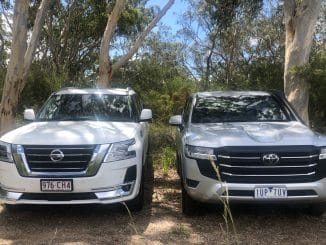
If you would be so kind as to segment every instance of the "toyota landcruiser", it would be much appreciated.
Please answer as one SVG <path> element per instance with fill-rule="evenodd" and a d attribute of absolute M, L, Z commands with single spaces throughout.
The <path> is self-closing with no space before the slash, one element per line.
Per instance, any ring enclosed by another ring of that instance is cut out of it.
<path fill-rule="evenodd" d="M 256 202 L 308 204 L 317 213 L 321 214 L 325 209 L 326 193 L 326 137 L 311 130 L 301 120 L 282 94 L 274 92 L 234 91 L 203 92 L 193 94 L 187 101 L 182 115 L 172 116 L 169 121 L 171 125 L 177 126 L 177 168 L 182 180 L 182 206 L 184 214 L 190 214 L 195 211 L 197 202 L 217 203 L 226 198 L 231 202 Z"/>
<path fill-rule="evenodd" d="M 67 88 L 52 94 L 36 116 L 31 108 L 24 111 L 24 118 L 33 122 L 5 134 L 0 139 L 0 200 L 9 206 L 15 204 L 105 204 L 121 202 L 127 202 L 132 209 L 137 210 L 141 209 L 143 204 L 144 184 L 144 172 L 146 168 L 146 159 L 148 147 L 148 122 L 152 117 L 151 110 L 142 108 L 142 104 L 133 89 L 83 89 Z"/>

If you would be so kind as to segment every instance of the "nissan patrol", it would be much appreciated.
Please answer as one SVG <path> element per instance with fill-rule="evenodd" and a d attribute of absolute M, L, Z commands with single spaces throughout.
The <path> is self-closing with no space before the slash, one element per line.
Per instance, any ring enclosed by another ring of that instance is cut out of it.
<path fill-rule="evenodd" d="M 144 175 L 148 145 L 148 122 L 152 117 L 151 110 L 142 108 L 142 104 L 134 91 L 130 89 L 80 89 L 68 88 L 52 94 L 36 116 L 31 108 L 24 111 L 24 118 L 33 122 L 5 134 L 0 139 L 0 200 L 9 206 L 15 204 L 105 204 L 121 202 L 127 202 L 131 209 L 138 210 L 143 207 L 144 182 Z"/>

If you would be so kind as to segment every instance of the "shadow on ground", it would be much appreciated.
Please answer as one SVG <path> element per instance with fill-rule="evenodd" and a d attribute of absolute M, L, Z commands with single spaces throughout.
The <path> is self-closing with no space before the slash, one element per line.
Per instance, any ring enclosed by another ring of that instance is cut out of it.
<path fill-rule="evenodd" d="M 125 208 L 120 205 L 108 206 L 93 205 L 89 206 L 41 206 L 25 207 L 10 213 L 4 208 L 0 213 L 0 244 L 57 244 L 61 243 L 94 244 L 232 244 L 236 243 L 243 244 L 324 244 L 326 240 L 326 218 L 309 216 L 299 209 L 290 207 L 270 205 L 240 205 L 232 206 L 232 210 L 236 232 L 233 231 L 231 223 L 226 224 L 223 215 L 223 210 L 217 205 L 203 205 L 197 214 L 191 217 L 184 216 L 181 212 L 181 194 L 178 176 L 171 170 L 167 175 L 159 170 L 154 171 L 150 164 L 147 176 L 147 181 L 145 186 L 146 206 L 140 213 L 134 213 L 130 218 Z"/>

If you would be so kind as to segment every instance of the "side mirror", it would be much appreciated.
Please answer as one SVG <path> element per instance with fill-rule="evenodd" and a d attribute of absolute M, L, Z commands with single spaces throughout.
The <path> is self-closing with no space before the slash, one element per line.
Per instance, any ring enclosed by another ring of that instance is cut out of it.
<path fill-rule="evenodd" d="M 25 109 L 24 112 L 24 119 L 30 121 L 34 121 L 35 119 L 35 114 L 33 109 Z"/>
<path fill-rule="evenodd" d="M 180 115 L 176 115 L 171 117 L 170 116 L 169 123 L 170 125 L 175 126 L 181 126 L 183 123 L 182 116 Z"/>
<path fill-rule="evenodd" d="M 144 109 L 141 111 L 140 120 L 138 121 L 143 122 L 150 121 L 152 118 L 152 110 L 150 109 Z"/>

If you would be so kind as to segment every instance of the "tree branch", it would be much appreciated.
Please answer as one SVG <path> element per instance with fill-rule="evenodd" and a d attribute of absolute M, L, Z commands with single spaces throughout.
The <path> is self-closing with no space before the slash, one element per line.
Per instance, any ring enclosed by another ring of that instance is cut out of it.
<path fill-rule="evenodd" d="M 41 30 L 45 17 L 47 9 L 50 3 L 50 0 L 42 0 L 40 6 L 37 11 L 36 17 L 34 23 L 33 29 L 30 42 L 29 41 L 28 47 L 25 54 L 24 60 L 23 81 L 26 81 L 27 74 L 31 65 L 36 48 L 38 44 L 38 42 L 40 35 Z M 21 86 L 24 87 L 24 85 Z"/>
<path fill-rule="evenodd" d="M 174 3 L 174 0 L 169 0 L 165 6 L 163 8 L 158 14 L 150 23 L 145 29 L 144 31 L 140 33 L 134 44 L 128 52 L 128 53 L 121 57 L 116 63 L 112 65 L 112 71 L 114 72 L 118 70 L 124 65 L 128 62 L 137 51 L 143 42 L 145 38 L 148 34 L 155 26 L 166 13 L 169 9 Z"/>
<path fill-rule="evenodd" d="M 121 15 L 124 5 L 124 0 L 117 0 L 112 11 L 108 18 L 107 24 L 101 42 L 99 60 L 99 77 L 98 86 L 101 87 L 106 87 L 109 79 L 110 66 L 108 58 L 108 54 L 109 44 L 112 38 L 119 19 Z"/>

